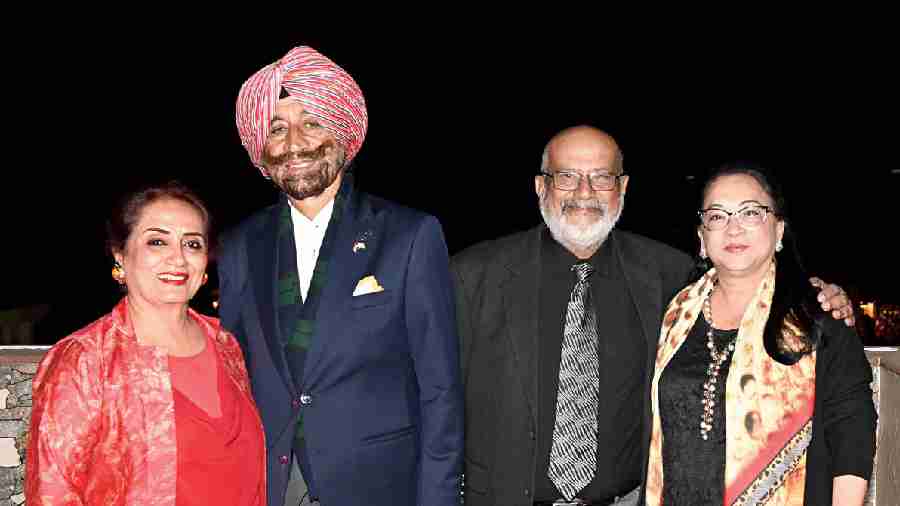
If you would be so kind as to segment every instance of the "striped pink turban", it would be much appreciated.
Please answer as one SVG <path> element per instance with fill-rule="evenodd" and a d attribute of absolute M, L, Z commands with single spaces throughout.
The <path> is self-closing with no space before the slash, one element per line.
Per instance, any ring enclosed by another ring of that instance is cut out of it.
<path fill-rule="evenodd" d="M 278 61 L 259 70 L 241 86 L 236 105 L 236 122 L 241 140 L 253 163 L 267 176 L 261 162 L 271 122 L 282 88 L 291 97 L 302 103 L 306 111 L 320 120 L 324 128 L 328 130 L 345 149 L 347 162 L 351 161 L 360 149 L 366 133 L 368 120 L 365 103 L 361 90 L 350 75 L 326 57 L 307 46 L 297 46 Z"/>

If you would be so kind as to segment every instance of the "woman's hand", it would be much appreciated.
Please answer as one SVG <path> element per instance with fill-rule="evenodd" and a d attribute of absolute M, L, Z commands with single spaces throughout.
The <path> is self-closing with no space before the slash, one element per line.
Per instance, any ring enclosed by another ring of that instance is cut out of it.
<path fill-rule="evenodd" d="M 833 491 L 832 506 L 862 506 L 865 496 L 867 488 L 867 481 L 860 477 L 848 474 L 835 477 L 833 480 Z"/>

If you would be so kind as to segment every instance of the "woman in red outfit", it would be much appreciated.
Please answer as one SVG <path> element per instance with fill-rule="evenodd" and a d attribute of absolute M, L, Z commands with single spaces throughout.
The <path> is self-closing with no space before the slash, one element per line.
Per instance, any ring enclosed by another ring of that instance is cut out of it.
<path fill-rule="evenodd" d="M 210 215 L 199 197 L 177 182 L 143 189 L 125 197 L 108 223 L 108 246 L 114 258 L 113 278 L 126 288 L 126 295 L 112 312 L 54 345 L 43 360 L 34 381 L 31 431 L 27 457 L 26 494 L 29 505 L 209 505 L 262 506 L 265 502 L 265 451 L 263 430 L 251 393 L 242 354 L 235 338 L 220 327 L 217 319 L 197 314 L 187 304 L 205 281 L 211 243 Z"/>

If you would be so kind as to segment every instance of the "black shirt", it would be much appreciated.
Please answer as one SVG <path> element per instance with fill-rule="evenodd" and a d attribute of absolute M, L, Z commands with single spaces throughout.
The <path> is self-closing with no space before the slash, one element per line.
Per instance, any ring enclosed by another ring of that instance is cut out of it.
<path fill-rule="evenodd" d="M 599 379 L 598 438 L 597 470 L 594 478 L 577 497 L 592 501 L 607 501 L 619 495 L 623 495 L 639 485 L 641 475 L 642 399 L 646 377 L 646 344 L 635 308 L 629 295 L 622 270 L 611 243 L 614 239 L 612 234 L 605 244 L 588 260 L 596 271 L 590 276 L 591 300 L 597 312 L 599 344 L 598 355 L 600 364 Z M 535 472 L 535 501 L 552 501 L 563 497 L 547 475 L 557 401 L 559 366 L 567 304 L 577 279 L 571 267 L 581 261 L 552 238 L 545 229 L 541 247 L 542 267 L 540 283 L 538 372 L 539 376 L 537 454 Z"/>
<path fill-rule="evenodd" d="M 670 506 L 685 506 L 721 505 L 723 501 L 726 452 L 725 437 L 725 385 L 733 353 L 729 353 L 721 366 L 716 385 L 712 426 L 706 441 L 702 439 L 699 425 L 703 411 L 702 401 L 703 385 L 708 379 L 707 369 L 711 361 L 710 353 L 707 346 L 709 325 L 701 313 L 685 341 L 662 373 L 659 383 L 660 422 L 664 441 L 663 456 L 664 495 L 663 504 Z M 713 339 L 717 350 L 721 350 L 737 337 L 737 329 L 723 331 L 716 328 L 713 332 Z"/>

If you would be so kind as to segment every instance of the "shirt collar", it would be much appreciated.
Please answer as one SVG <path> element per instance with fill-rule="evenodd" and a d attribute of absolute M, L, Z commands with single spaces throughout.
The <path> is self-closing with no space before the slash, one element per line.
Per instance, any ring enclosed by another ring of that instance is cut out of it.
<path fill-rule="evenodd" d="M 334 209 L 335 200 L 331 199 L 319 212 L 315 217 L 311 220 L 289 203 L 292 221 L 296 232 L 315 233 L 319 235 L 324 236 L 326 230 Z"/>
<path fill-rule="evenodd" d="M 616 268 L 615 257 L 613 253 L 615 232 L 613 231 L 593 255 L 587 260 L 595 269 L 595 275 L 610 278 L 618 277 Z M 552 237 L 549 229 L 545 227 L 543 231 L 543 254 L 551 265 L 557 265 L 569 270 L 573 265 L 585 261 L 578 258 Z"/>

